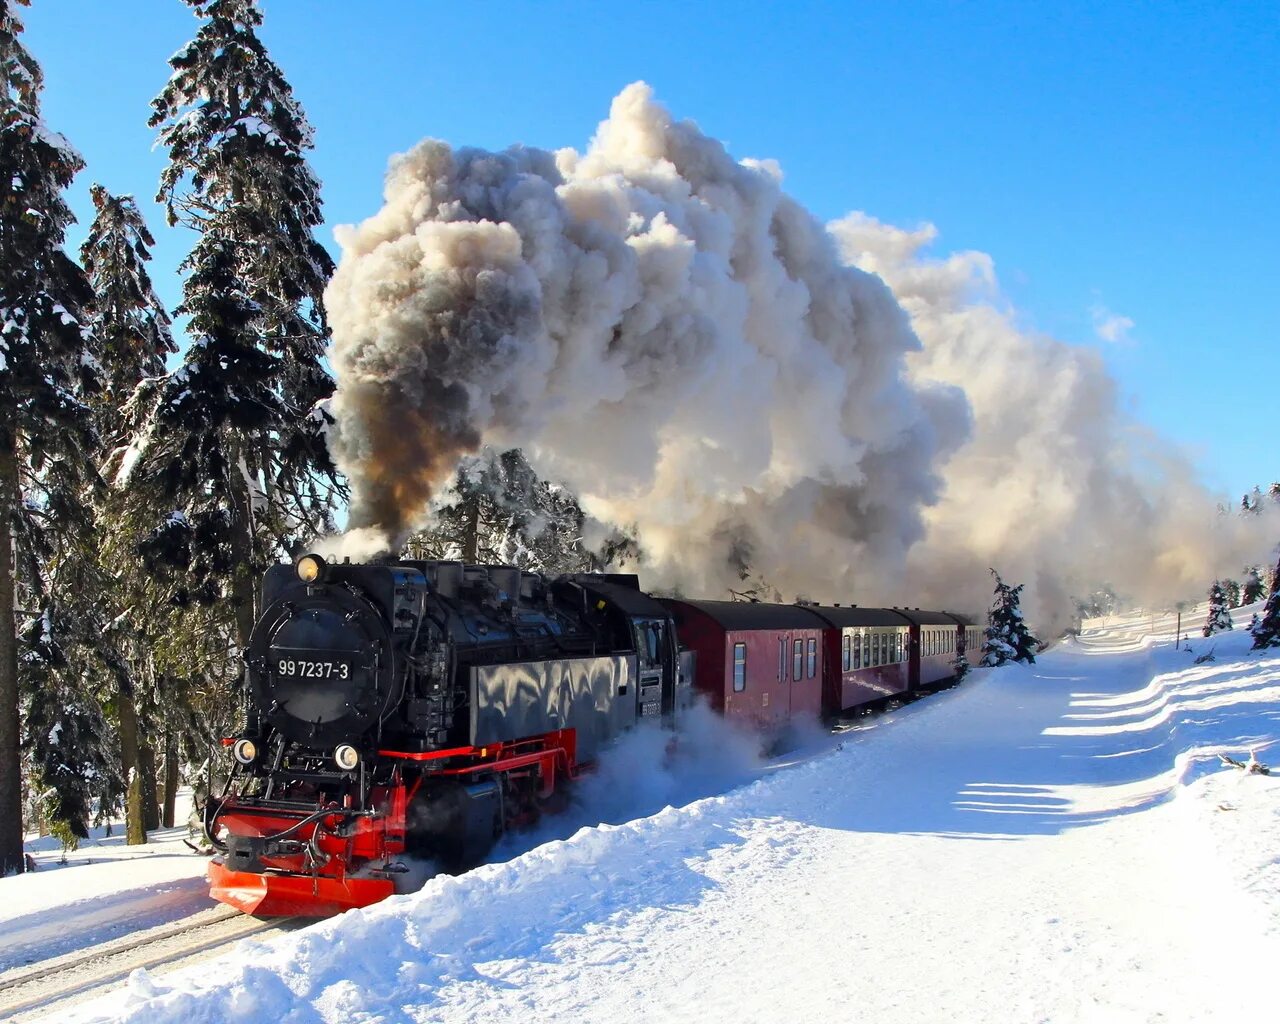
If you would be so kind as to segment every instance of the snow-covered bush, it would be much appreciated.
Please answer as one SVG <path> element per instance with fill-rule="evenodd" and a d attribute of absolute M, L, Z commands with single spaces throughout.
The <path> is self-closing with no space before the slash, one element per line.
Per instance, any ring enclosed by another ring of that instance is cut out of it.
<path fill-rule="evenodd" d="M 1215 580 L 1209 591 L 1209 609 L 1202 633 L 1205 638 L 1220 632 L 1232 630 L 1233 624 L 1227 606 L 1227 596 L 1220 582 Z"/>

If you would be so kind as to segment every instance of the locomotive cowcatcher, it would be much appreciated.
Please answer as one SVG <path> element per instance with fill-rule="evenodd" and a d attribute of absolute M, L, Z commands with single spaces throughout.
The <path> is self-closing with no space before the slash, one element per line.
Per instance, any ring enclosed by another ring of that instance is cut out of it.
<path fill-rule="evenodd" d="M 262 611 L 246 652 L 246 727 L 228 740 L 235 765 L 223 791 L 205 804 L 204 827 L 217 852 L 208 870 L 212 896 L 248 913 L 320 916 L 377 902 L 393 893 L 409 858 L 424 858 L 454 870 L 477 863 L 504 829 L 530 821 L 607 741 L 642 718 L 673 718 L 692 677 L 692 655 L 680 652 L 668 609 L 640 591 L 634 575 L 569 575 L 552 580 L 508 566 L 475 566 L 446 561 L 328 562 L 312 553 L 267 571 L 262 589 Z"/>

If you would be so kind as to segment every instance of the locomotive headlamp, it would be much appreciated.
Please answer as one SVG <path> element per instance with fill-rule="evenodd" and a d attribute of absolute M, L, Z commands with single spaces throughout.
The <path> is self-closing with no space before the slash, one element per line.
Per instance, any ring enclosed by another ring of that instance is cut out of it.
<path fill-rule="evenodd" d="M 234 759 L 241 764 L 246 766 L 251 764 L 256 760 L 258 752 L 255 744 L 251 739 L 242 738 L 235 743 L 232 750 Z"/>
<path fill-rule="evenodd" d="M 348 744 L 341 744 L 334 750 L 334 760 L 338 767 L 346 771 L 354 770 L 359 765 L 359 754 L 355 747 Z"/>
<path fill-rule="evenodd" d="M 299 558 L 295 564 L 295 569 L 299 579 L 306 583 L 315 582 L 323 577 L 326 564 L 320 556 L 313 554 L 308 554 Z"/>

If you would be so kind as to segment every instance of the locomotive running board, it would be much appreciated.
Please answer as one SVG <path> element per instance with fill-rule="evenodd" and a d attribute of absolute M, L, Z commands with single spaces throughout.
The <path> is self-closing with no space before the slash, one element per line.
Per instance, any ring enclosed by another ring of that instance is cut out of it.
<path fill-rule="evenodd" d="M 327 917 L 355 908 L 369 906 L 394 894 L 394 883 L 387 879 L 267 874 L 233 871 L 212 860 L 207 873 L 212 897 L 249 915 Z"/>

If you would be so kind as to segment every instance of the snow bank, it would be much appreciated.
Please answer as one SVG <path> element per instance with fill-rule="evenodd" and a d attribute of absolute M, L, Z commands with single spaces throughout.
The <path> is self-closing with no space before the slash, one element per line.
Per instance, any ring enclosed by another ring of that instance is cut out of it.
<path fill-rule="evenodd" d="M 36 872 L 0 879 L 0 971 L 67 953 L 140 929 L 173 921 L 206 908 L 209 904 L 204 876 L 207 859 L 192 852 L 182 841 L 187 835 L 185 820 L 190 812 L 190 790 L 181 791 L 176 815 L 182 826 L 153 832 L 146 846 L 126 846 L 123 821 L 113 822 L 111 836 L 100 826 L 75 851 L 63 854 L 60 841 L 51 836 L 29 837 L 23 846 L 38 864 Z"/>
<path fill-rule="evenodd" d="M 146 1022 L 283 1021 L 679 1020 L 1233 1020 L 1265 1017 L 1273 1002 L 1266 970 L 1280 952 L 1274 921 L 1280 900 L 1275 854 L 1280 828 L 1280 780 L 1217 771 L 1216 752 L 1276 749 L 1280 659 L 1246 654 L 1248 637 L 1239 633 L 1215 640 L 1217 661 L 1200 666 L 1167 643 L 1121 653 L 1096 653 L 1082 643 L 1067 644 L 1032 666 L 977 672 L 963 687 L 892 714 L 825 755 L 774 771 L 739 789 L 626 823 L 589 828 L 464 876 L 434 878 L 423 890 L 265 944 L 249 944 L 215 966 L 158 980 L 137 974 L 127 993 L 82 1011 L 77 1020 Z"/>

